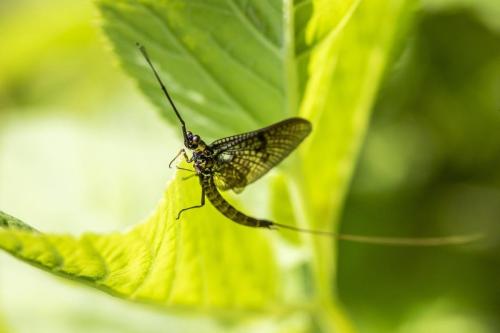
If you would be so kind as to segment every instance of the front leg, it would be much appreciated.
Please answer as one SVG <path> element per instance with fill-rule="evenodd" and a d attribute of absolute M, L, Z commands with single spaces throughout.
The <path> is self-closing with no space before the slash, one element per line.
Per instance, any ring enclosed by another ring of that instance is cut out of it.
<path fill-rule="evenodd" d="M 196 176 L 198 176 L 195 171 L 191 170 L 188 171 L 192 172 L 194 173 L 190 175 L 182 178 L 183 181 L 188 180 Z M 187 170 L 189 169 L 185 169 L 183 170 Z"/>
<path fill-rule="evenodd" d="M 189 176 L 190 177 L 196 176 L 197 175 L 194 170 L 184 168 L 177 166 L 175 167 L 179 170 L 188 171 L 194 173 L 193 175 Z"/>
<path fill-rule="evenodd" d="M 173 167 L 172 166 L 172 163 L 182 154 L 185 160 L 189 163 L 190 163 L 192 162 L 192 158 L 189 158 L 184 148 L 182 148 L 175 157 L 171 160 L 169 164 L 169 168 Z M 183 168 L 178 168 L 181 169 Z"/>
<path fill-rule="evenodd" d="M 205 204 L 205 191 L 203 187 L 201 189 L 201 201 L 200 205 L 197 205 L 185 208 L 180 210 L 177 216 L 176 220 L 178 220 L 183 212 L 191 209 L 200 208 L 204 206 Z"/>

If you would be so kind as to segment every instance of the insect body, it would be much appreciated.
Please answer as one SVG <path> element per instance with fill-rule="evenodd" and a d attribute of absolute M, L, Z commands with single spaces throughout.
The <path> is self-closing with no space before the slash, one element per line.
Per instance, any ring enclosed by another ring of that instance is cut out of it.
<path fill-rule="evenodd" d="M 301 118 L 290 118 L 267 127 L 254 131 L 219 139 L 208 145 L 200 137 L 186 130 L 185 122 L 182 118 L 149 58 L 143 46 L 139 48 L 147 61 L 180 122 L 184 139 L 184 146 L 193 154 L 189 158 L 185 149 L 181 150 L 169 165 L 182 155 L 188 163 L 192 163 L 201 185 L 201 204 L 182 209 L 177 215 L 177 219 L 187 210 L 204 207 L 206 197 L 223 215 L 244 226 L 269 228 L 273 226 L 279 226 L 286 227 L 270 221 L 251 217 L 239 211 L 226 201 L 218 190 L 232 190 L 238 193 L 242 191 L 245 186 L 257 180 L 279 163 L 295 149 L 311 131 L 312 126 L 309 121 Z"/>
<path fill-rule="evenodd" d="M 258 130 L 228 137 L 217 140 L 210 144 L 206 144 L 200 137 L 186 130 L 186 126 L 167 90 L 150 60 L 144 47 L 139 45 L 141 52 L 148 63 L 181 124 L 185 147 L 193 154 L 189 158 L 186 152 L 183 148 L 169 164 L 169 167 L 181 154 L 188 163 L 192 163 L 201 185 L 201 200 L 200 204 L 180 210 L 177 216 L 178 220 L 182 213 L 188 210 L 203 207 L 206 198 L 224 215 L 235 222 L 250 227 L 274 228 L 278 227 L 296 231 L 329 236 L 339 239 L 365 243 L 393 245 L 426 246 L 467 243 L 477 239 L 478 235 L 453 236 L 428 238 L 406 238 L 378 237 L 338 234 L 326 231 L 305 229 L 251 217 L 241 212 L 235 208 L 223 198 L 219 191 L 232 190 L 238 193 L 242 191 L 244 187 L 260 178 L 290 154 L 307 136 L 311 131 L 312 127 L 309 121 L 301 118 L 291 118 Z M 178 168 L 189 171 L 193 170 Z"/>
<path fill-rule="evenodd" d="M 192 151 L 192 157 L 188 159 L 183 149 L 179 154 L 186 156 L 187 161 L 193 163 L 195 171 L 199 178 L 202 191 L 201 204 L 181 210 L 178 217 L 186 210 L 203 206 L 205 197 L 222 213 L 227 217 L 236 222 L 250 227 L 270 227 L 275 223 L 265 220 L 257 219 L 246 215 L 231 206 L 220 194 L 218 190 L 232 190 L 238 193 L 242 191 L 245 186 L 257 180 L 285 158 L 311 132 L 311 125 L 307 120 L 300 118 L 291 118 L 265 128 L 251 132 L 220 139 L 208 145 L 198 136 L 190 132 L 186 133 L 186 147 Z"/>
<path fill-rule="evenodd" d="M 200 137 L 186 130 L 186 125 L 148 56 L 144 47 L 140 46 L 140 50 L 148 63 L 181 124 L 185 147 L 193 153 L 190 158 L 183 148 L 171 162 L 169 166 L 181 155 L 185 158 L 187 162 L 192 163 L 201 185 L 201 204 L 182 209 L 177 215 L 177 219 L 187 210 L 204 207 L 206 197 L 223 215 L 244 226 L 269 228 L 273 226 L 279 226 L 296 230 L 296 228 L 278 224 L 270 221 L 251 217 L 239 211 L 224 199 L 219 191 L 232 190 L 238 193 L 242 191 L 245 186 L 257 180 L 279 163 L 295 149 L 311 131 L 312 126 L 309 121 L 301 118 L 290 118 L 267 127 L 254 131 L 219 139 L 208 145 Z"/>

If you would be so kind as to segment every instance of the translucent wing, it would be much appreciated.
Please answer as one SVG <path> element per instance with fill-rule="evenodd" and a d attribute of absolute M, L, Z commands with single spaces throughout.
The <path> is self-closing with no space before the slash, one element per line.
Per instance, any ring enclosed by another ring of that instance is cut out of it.
<path fill-rule="evenodd" d="M 291 153 L 302 141 L 310 132 L 312 127 L 309 121 L 301 118 L 290 118 L 262 129 L 229 137 L 214 141 L 210 146 L 214 157 L 215 162 L 213 167 L 214 179 L 216 186 L 221 190 L 226 190 L 231 189 L 237 192 L 241 192 L 245 186 L 255 181 L 261 177 Z"/>

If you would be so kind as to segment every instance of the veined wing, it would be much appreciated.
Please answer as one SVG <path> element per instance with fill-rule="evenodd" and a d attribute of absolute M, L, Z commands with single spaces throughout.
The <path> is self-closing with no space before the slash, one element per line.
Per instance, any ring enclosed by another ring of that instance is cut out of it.
<path fill-rule="evenodd" d="M 215 161 L 213 168 L 215 185 L 221 190 L 233 189 L 236 193 L 242 191 L 245 186 L 257 180 L 279 163 L 295 149 L 311 131 L 312 127 L 309 121 L 302 118 L 290 118 L 269 126 L 265 128 L 254 131 L 220 139 L 215 141 L 210 145 Z"/>

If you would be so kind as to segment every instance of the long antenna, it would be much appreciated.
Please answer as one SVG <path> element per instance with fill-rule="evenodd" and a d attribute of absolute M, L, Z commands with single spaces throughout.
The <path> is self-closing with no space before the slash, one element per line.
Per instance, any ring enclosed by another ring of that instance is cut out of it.
<path fill-rule="evenodd" d="M 160 85 L 162 90 L 167 98 L 173 109 L 181 124 L 183 133 L 184 141 L 187 142 L 187 135 L 185 123 L 177 109 L 174 103 L 167 90 L 155 68 L 150 59 L 147 52 L 145 47 L 139 43 L 136 43 L 137 46 L 145 59 L 152 70 L 157 80 Z"/>
<path fill-rule="evenodd" d="M 439 237 L 417 238 L 393 237 L 387 237 L 367 236 L 347 234 L 338 234 L 326 231 L 305 229 L 273 222 L 273 226 L 280 228 L 301 232 L 332 237 L 336 239 L 361 243 L 400 246 L 421 246 L 428 247 L 432 246 L 455 245 L 471 243 L 485 237 L 481 234 L 461 235 L 455 235 Z"/>

